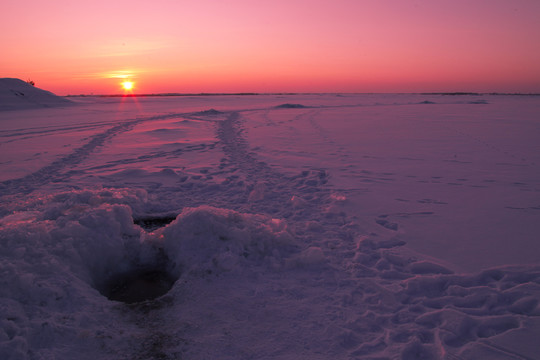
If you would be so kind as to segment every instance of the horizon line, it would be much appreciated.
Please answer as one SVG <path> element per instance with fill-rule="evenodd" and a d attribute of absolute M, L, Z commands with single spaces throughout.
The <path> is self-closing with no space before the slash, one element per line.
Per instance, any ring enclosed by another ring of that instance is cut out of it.
<path fill-rule="evenodd" d="M 492 95 L 515 96 L 540 96 L 540 93 L 503 92 L 462 92 L 459 91 L 455 92 L 218 92 L 182 93 L 147 93 L 137 94 L 133 93 L 127 94 L 70 94 L 62 96 L 64 97 L 146 97 L 183 96 L 257 96 L 280 95 L 385 95 L 383 94 L 392 95 L 433 95 L 456 96 L 475 96 Z"/>

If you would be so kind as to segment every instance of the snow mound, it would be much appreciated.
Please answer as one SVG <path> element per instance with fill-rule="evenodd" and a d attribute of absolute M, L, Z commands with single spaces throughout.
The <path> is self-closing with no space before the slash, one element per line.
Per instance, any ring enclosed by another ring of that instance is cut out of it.
<path fill-rule="evenodd" d="M 14 78 L 0 78 L 0 110 L 8 110 L 29 109 L 47 107 L 65 106 L 66 105 L 71 104 L 71 101 L 47 91 L 35 87 L 22 80 Z"/>
<path fill-rule="evenodd" d="M 43 205 L 27 204 L 33 210 L 19 211 L 0 219 L 1 228 L 0 237 L 8 261 L 27 262 L 25 268 L 31 272 L 40 273 L 35 266 L 51 268 L 51 272 L 61 273 L 62 269 L 69 268 L 71 275 L 77 277 L 109 298 L 119 278 L 128 279 L 138 274 L 142 277 L 157 275 L 171 285 L 184 271 L 211 273 L 234 270 L 235 267 L 248 267 L 261 264 L 281 267 L 290 252 L 297 249 L 284 221 L 260 215 L 246 214 L 230 210 L 205 206 L 186 208 L 171 222 L 171 217 L 134 219 L 133 210 L 139 212 L 147 200 L 145 192 L 117 189 L 111 190 L 103 189 L 65 192 L 36 200 Z M 154 232 L 146 232 L 148 222 Z M 11 294 L 16 299 L 22 294 Z M 163 227 L 154 226 L 156 221 Z"/>
<path fill-rule="evenodd" d="M 196 113 L 194 114 L 201 115 L 218 115 L 223 114 L 223 112 L 216 110 L 212 108 L 211 109 L 205 110 Z"/>
<path fill-rule="evenodd" d="M 282 108 L 288 109 L 293 108 L 307 108 L 307 106 L 301 104 L 285 103 L 284 104 L 278 105 L 275 108 L 281 109 Z"/>
<path fill-rule="evenodd" d="M 2 277 L 0 281 L 0 307 L 3 313 L 9 315 L 0 328 L 3 343 L 0 347 L 0 359 L 25 359 L 46 357 L 52 344 L 58 344 L 63 350 L 56 351 L 55 358 L 76 358 L 74 347 L 83 346 L 98 347 L 92 329 L 103 329 L 102 324 L 120 320 L 113 312 L 103 310 L 115 304 L 102 295 L 111 277 L 157 260 L 159 252 L 147 243 L 142 242 L 144 234 L 141 229 L 133 225 L 129 206 L 106 203 L 91 205 L 79 193 L 81 202 L 74 201 L 78 196 L 65 196 L 66 205 L 52 201 L 45 208 L 17 218 L 14 213 L 9 219 L 4 218 L 0 235 L 0 250 L 3 254 L 2 265 Z M 28 355 L 29 351 L 38 354 L 34 357 Z"/>
<path fill-rule="evenodd" d="M 163 247 L 173 265 L 172 273 L 178 275 L 184 271 L 199 273 L 212 273 L 237 270 L 242 267 L 261 263 L 277 267 L 281 266 L 285 254 L 294 249 L 294 241 L 283 221 L 264 216 L 240 213 L 236 211 L 205 206 L 194 208 L 187 208 L 168 226 L 156 232 L 158 237 L 164 240 Z"/>
<path fill-rule="evenodd" d="M 114 324 L 122 323 L 111 309 L 123 303 L 144 303 L 167 294 L 181 276 L 195 277 L 227 273 L 236 274 L 249 272 L 254 266 L 269 269 L 282 268 L 289 251 L 297 249 L 284 221 L 263 216 L 204 206 L 186 209 L 169 225 L 149 233 L 134 223 L 132 208 L 141 207 L 146 200 L 145 194 L 135 191 L 118 189 L 108 190 L 101 189 L 65 192 L 42 198 L 35 203 L 28 202 L 27 207 L 0 219 L 0 251 L 2 255 L 2 276 L 0 280 L 0 308 L 4 314 L 10 314 L 0 325 L 0 358 L 27 359 L 28 349 L 44 355 L 52 344 L 68 349 L 77 349 L 78 345 L 94 347 L 93 340 L 115 334 Z M 89 328 L 96 331 L 96 338 L 85 335 Z M 59 358 L 73 358 L 74 354 L 64 354 Z"/>

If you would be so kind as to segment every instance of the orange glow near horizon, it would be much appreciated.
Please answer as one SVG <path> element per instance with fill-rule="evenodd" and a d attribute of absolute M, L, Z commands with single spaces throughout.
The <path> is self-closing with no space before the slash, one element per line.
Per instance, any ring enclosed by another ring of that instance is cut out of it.
<path fill-rule="evenodd" d="M 118 86 L 119 82 L 136 80 L 137 93 L 262 92 L 428 92 L 461 91 L 494 92 L 540 92 L 540 47 L 536 44 L 540 34 L 540 2 L 532 0 L 457 0 L 450 2 L 419 0 L 412 2 L 397 0 L 338 0 L 331 2 L 320 0 L 278 0 L 271 2 L 255 2 L 246 0 L 181 2 L 160 1 L 134 3 L 129 0 L 81 2 L 58 0 L 53 3 L 30 0 L 23 3 L 13 1 L 0 4 L 0 39 L 3 45 L 0 76 L 35 80 L 36 86 L 60 94 L 110 94 L 128 90 Z M 129 19 L 130 31 L 126 32 L 126 23 L 117 19 Z"/>

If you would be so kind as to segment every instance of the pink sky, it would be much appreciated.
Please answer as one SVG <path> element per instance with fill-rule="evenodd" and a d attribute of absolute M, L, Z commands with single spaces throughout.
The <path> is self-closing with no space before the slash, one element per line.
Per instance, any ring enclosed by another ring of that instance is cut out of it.
<path fill-rule="evenodd" d="M 120 80 L 126 77 L 134 81 L 136 93 L 193 92 L 406 92 L 458 91 L 540 92 L 540 0 L 363 0 L 245 0 L 211 1 L 163 0 L 141 1 L 5 0 L 0 3 L 0 76 L 35 80 L 37 86 L 60 94 L 121 93 Z"/>

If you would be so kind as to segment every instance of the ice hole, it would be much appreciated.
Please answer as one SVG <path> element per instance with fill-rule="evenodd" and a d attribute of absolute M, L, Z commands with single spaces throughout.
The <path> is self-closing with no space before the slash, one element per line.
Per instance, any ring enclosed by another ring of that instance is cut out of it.
<path fill-rule="evenodd" d="M 101 294 L 112 300 L 131 304 L 155 299 L 167 293 L 178 279 L 171 274 L 163 269 L 164 268 L 143 268 L 135 269 L 131 271 L 114 275 L 109 278 L 98 289 Z"/>
<path fill-rule="evenodd" d="M 135 224 L 138 225 L 147 231 L 152 231 L 165 226 L 167 225 L 176 219 L 176 216 L 164 216 L 160 217 L 148 217 L 136 219 L 134 221 Z"/>

